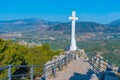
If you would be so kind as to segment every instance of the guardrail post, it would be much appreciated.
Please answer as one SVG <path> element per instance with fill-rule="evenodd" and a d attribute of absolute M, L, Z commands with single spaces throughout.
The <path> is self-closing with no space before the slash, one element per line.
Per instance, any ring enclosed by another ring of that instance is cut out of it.
<path fill-rule="evenodd" d="M 56 76 L 56 61 L 52 67 L 52 73 L 55 78 Z"/>
<path fill-rule="evenodd" d="M 76 60 L 76 52 L 72 53 L 74 54 L 74 60 Z"/>
<path fill-rule="evenodd" d="M 68 54 L 66 54 L 65 59 L 65 64 L 67 67 L 68 58 Z"/>
<path fill-rule="evenodd" d="M 74 55 L 72 51 L 72 62 L 74 59 Z"/>
<path fill-rule="evenodd" d="M 58 67 L 60 71 L 62 71 L 61 62 L 59 61 Z"/>
<path fill-rule="evenodd" d="M 11 70 L 12 66 L 10 65 L 8 65 L 8 80 L 12 80 L 12 68 Z"/>
<path fill-rule="evenodd" d="M 43 70 L 44 74 L 43 72 L 44 78 L 44 80 L 46 80 L 46 65 L 44 65 L 44 72 Z"/>
<path fill-rule="evenodd" d="M 31 72 L 30 76 L 30 80 L 33 80 L 34 76 L 34 68 L 32 64 L 30 67 L 30 74 Z"/>
<path fill-rule="evenodd" d="M 71 60 L 71 52 L 69 55 L 69 63 Z"/>
<path fill-rule="evenodd" d="M 70 63 L 72 60 L 72 54 L 70 52 Z"/>
<path fill-rule="evenodd" d="M 69 57 L 69 54 L 67 54 L 68 58 L 68 63 L 70 59 Z"/>

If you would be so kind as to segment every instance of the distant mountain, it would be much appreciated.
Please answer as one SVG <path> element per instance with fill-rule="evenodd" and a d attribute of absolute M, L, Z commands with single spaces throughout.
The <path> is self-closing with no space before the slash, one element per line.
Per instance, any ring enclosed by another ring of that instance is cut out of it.
<path fill-rule="evenodd" d="M 109 24 L 110 26 L 114 26 L 119 27 L 120 25 L 120 20 L 116 20 L 114 21 Z"/>
<path fill-rule="evenodd" d="M 13 32 L 18 31 L 26 31 L 27 29 L 27 31 L 31 30 L 40 29 L 41 27 L 45 27 L 49 25 L 52 25 L 52 22 L 47 21 L 37 18 L 31 18 L 27 19 L 24 19 L 12 20 L 0 21 L 0 33 L 7 32 L 11 32 L 15 31 Z"/>
<path fill-rule="evenodd" d="M 33 24 L 42 24 L 40 23 L 45 24 L 47 24 L 49 22 L 38 18 L 30 18 L 28 19 L 22 19 L 12 20 L 0 21 L 0 23 L 1 23 L 5 24 L 3 23 L 7 24 L 5 23 L 15 25 L 20 25 Z"/>
<path fill-rule="evenodd" d="M 120 32 L 120 30 L 118 30 L 115 28 L 111 28 L 110 26 L 97 23 L 93 22 L 77 22 L 76 25 L 76 31 L 77 33 L 81 32 L 79 33 L 90 32 L 103 32 L 107 33 L 112 32 Z M 57 31 L 61 31 L 66 32 L 64 33 L 70 32 L 71 28 L 71 23 L 70 22 L 68 23 L 63 23 L 55 25 L 52 26 L 48 28 L 48 30 Z"/>
<path fill-rule="evenodd" d="M 28 19 L 22 19 L 12 20 L 0 21 L 0 34 L 12 32 L 19 32 L 34 31 L 44 29 L 44 30 L 55 31 L 61 31 L 66 34 L 69 34 L 71 31 L 71 22 L 64 23 L 56 22 L 52 22 L 40 19 L 41 18 L 30 18 Z M 112 33 L 116 33 L 120 32 L 120 20 L 118 20 L 111 22 L 112 23 L 106 25 L 93 22 L 76 22 L 76 32 L 78 33 L 95 32 L 99 32 Z"/>

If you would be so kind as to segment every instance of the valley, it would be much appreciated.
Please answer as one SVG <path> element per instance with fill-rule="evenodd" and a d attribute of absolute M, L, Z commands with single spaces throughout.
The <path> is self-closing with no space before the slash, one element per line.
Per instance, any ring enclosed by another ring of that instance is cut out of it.
<path fill-rule="evenodd" d="M 35 20 L 30 19 L 26 19 L 24 20 L 20 21 L 25 23 L 23 24 L 25 25 L 17 24 L 18 22 L 15 21 L 11 22 L 7 21 L 7 23 L 5 21 L 4 24 L 9 24 L 7 27 L 10 25 L 12 25 L 12 29 L 11 27 L 7 32 L 0 34 L 0 37 L 6 40 L 11 40 L 20 44 L 28 45 L 30 46 L 35 45 L 50 44 L 51 49 L 54 50 L 68 50 L 70 45 L 70 41 L 71 35 L 70 37 L 71 31 L 70 23 L 63 23 L 57 22 L 59 23 L 54 22 L 50 22 L 39 19 L 33 19 Z M 118 20 L 116 24 L 115 23 L 115 21 L 108 25 L 98 24 L 100 23 L 88 22 L 77 22 L 76 25 L 76 39 L 78 48 L 85 49 L 86 53 L 90 56 L 94 54 L 99 53 L 105 57 L 105 58 L 114 63 L 117 65 L 120 65 L 119 61 L 120 53 L 120 25 L 118 22 Z M 0 27 L 0 31 L 1 30 L 4 32 L 6 29 L 2 27 Z M 0 22 L 0 26 L 3 26 L 3 22 L 1 23 Z M 16 22 L 16 24 L 12 24 Z M 18 26 L 19 29 L 17 29 Z M 114 27 L 114 23 L 115 25 Z M 15 28 L 13 28 L 14 26 Z M 32 21 L 34 22 L 31 22 Z M 29 23 L 31 24 L 28 24 Z"/>

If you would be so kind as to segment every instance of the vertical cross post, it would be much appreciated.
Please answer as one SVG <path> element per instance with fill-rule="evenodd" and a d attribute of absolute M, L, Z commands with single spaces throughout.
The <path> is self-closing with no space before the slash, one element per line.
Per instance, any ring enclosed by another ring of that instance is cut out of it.
<path fill-rule="evenodd" d="M 30 67 L 30 74 L 31 72 L 30 76 L 30 80 L 33 80 L 34 74 L 34 68 L 32 64 Z"/>
<path fill-rule="evenodd" d="M 8 65 L 8 80 L 12 80 L 12 68 L 11 70 L 12 66 L 10 65 Z"/>
<path fill-rule="evenodd" d="M 72 16 L 68 18 L 71 20 L 72 20 L 72 25 L 71 38 L 71 43 L 70 50 L 73 51 L 77 49 L 75 37 L 75 21 L 79 19 L 76 17 L 76 12 L 74 11 L 72 11 Z"/>

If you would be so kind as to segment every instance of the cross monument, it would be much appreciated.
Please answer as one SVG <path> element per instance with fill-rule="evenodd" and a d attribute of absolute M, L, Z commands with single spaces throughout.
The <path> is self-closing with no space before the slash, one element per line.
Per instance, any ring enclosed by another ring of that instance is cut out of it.
<path fill-rule="evenodd" d="M 74 11 L 72 11 L 72 16 L 68 18 L 71 20 L 72 20 L 72 25 L 71 38 L 71 43 L 70 50 L 73 51 L 77 49 L 75 37 L 75 21 L 79 19 L 76 17 L 76 12 Z"/>

